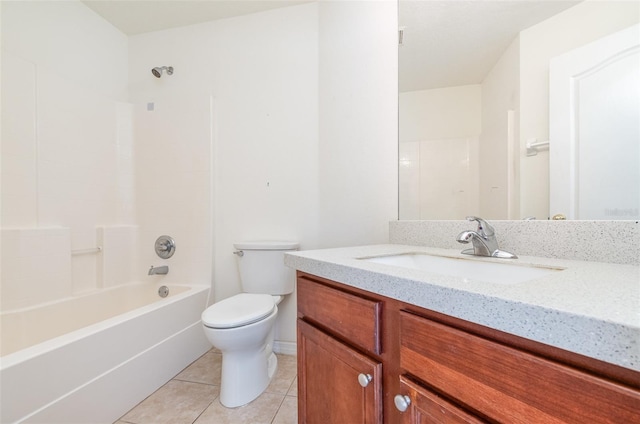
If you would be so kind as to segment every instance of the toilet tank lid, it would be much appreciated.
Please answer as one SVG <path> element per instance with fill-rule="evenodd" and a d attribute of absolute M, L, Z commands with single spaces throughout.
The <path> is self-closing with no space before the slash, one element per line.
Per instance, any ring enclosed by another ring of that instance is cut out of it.
<path fill-rule="evenodd" d="M 294 241 L 247 241 L 243 242 L 234 243 L 234 248 L 240 250 L 294 250 L 299 248 L 299 243 Z"/>

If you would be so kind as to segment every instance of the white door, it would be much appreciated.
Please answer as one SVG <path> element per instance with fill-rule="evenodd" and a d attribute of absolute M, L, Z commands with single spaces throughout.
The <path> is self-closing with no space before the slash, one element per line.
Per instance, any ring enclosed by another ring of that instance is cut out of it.
<path fill-rule="evenodd" d="M 563 214 L 569 219 L 640 219 L 640 24 L 634 26 L 552 59 L 550 69 L 550 215 Z"/>

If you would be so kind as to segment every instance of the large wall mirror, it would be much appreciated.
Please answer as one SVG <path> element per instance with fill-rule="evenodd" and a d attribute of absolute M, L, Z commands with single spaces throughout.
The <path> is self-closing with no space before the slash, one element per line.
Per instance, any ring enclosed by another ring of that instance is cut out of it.
<path fill-rule="evenodd" d="M 547 219 L 551 217 L 573 219 L 640 219 L 640 68 L 639 1 L 565 1 L 561 0 L 461 1 L 399 0 L 400 45 L 399 50 L 400 129 L 399 134 L 399 219 L 462 219 L 468 215 L 478 215 L 488 219 Z"/>

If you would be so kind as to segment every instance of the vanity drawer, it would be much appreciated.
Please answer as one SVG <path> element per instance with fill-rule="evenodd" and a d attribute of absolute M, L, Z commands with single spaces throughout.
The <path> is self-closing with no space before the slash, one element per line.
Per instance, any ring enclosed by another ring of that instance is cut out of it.
<path fill-rule="evenodd" d="M 400 361 L 401 368 L 435 388 L 474 410 L 500 422 L 521 423 L 534 422 L 557 423 L 640 422 L 640 394 L 628 388 L 581 371 L 531 354 L 406 312 L 401 312 L 401 334 Z"/>
<path fill-rule="evenodd" d="M 382 302 L 365 298 L 356 294 L 334 288 L 308 279 L 300 276 L 297 281 L 298 315 L 319 325 L 329 330 L 350 343 L 376 354 L 381 354 L 380 333 Z"/>

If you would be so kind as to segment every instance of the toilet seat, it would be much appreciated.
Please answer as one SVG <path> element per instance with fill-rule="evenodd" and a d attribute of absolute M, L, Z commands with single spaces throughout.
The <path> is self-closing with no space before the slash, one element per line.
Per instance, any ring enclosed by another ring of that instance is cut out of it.
<path fill-rule="evenodd" d="M 239 327 L 257 322 L 272 314 L 276 306 L 273 296 L 266 294 L 256 294 L 242 293 L 223 300 L 214 304 L 205 310 L 202 315 L 202 322 L 206 327 L 223 329 Z"/>

